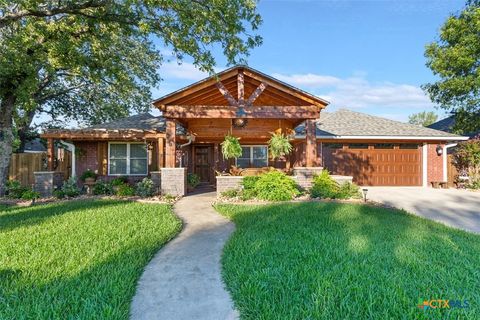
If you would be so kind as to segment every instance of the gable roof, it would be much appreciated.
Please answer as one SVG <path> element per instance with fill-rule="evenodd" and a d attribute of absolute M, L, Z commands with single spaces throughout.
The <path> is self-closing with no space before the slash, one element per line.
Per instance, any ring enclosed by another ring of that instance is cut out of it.
<path fill-rule="evenodd" d="M 160 108 L 165 105 L 209 105 L 226 106 L 230 105 L 228 101 L 225 97 L 219 90 L 217 86 L 219 80 L 233 97 L 237 98 L 238 86 L 237 78 L 239 73 L 242 73 L 244 77 L 244 97 L 246 101 L 251 96 L 261 83 L 268 85 L 253 103 L 254 106 L 287 106 L 314 105 L 323 108 L 329 104 L 329 102 L 302 90 L 292 86 L 270 76 L 252 68 L 244 65 L 238 65 L 225 70 L 153 101 L 153 105 Z"/>
<path fill-rule="evenodd" d="M 384 138 L 419 138 L 455 140 L 464 140 L 464 137 L 454 134 L 428 128 L 401 122 L 344 109 L 341 109 L 335 112 L 322 112 L 320 118 L 317 122 L 317 137 L 326 138 L 369 138 L 373 139 Z M 300 133 L 304 133 L 304 127 L 298 127 Z"/>
<path fill-rule="evenodd" d="M 452 115 L 444 119 L 438 121 L 428 126 L 429 128 L 443 131 L 448 132 L 453 132 L 453 131 L 455 124 L 456 118 L 455 120 L 455 115 Z M 480 134 L 480 131 L 475 131 L 477 132 L 473 132 L 465 133 L 465 136 L 474 137 L 479 134 Z"/>

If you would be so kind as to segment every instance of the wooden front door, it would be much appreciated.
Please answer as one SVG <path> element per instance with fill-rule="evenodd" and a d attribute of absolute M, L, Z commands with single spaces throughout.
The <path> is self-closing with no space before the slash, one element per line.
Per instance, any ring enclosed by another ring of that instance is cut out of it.
<path fill-rule="evenodd" d="M 200 178 L 200 183 L 211 183 L 213 174 L 213 146 L 194 146 L 194 171 Z"/>

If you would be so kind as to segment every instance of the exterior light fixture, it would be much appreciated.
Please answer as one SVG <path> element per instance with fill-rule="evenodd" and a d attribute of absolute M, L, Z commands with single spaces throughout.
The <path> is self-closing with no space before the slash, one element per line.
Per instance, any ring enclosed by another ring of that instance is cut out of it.
<path fill-rule="evenodd" d="M 235 118 L 237 119 L 233 119 L 232 123 L 234 127 L 239 128 L 243 128 L 247 125 L 248 121 L 247 119 L 239 118 Z"/>
<path fill-rule="evenodd" d="M 368 190 L 367 188 L 363 188 L 362 190 L 364 201 L 365 202 L 367 202 L 367 196 Z"/>
<path fill-rule="evenodd" d="M 440 156 L 443 154 L 443 147 L 441 145 L 437 145 L 436 150 L 437 155 Z"/>

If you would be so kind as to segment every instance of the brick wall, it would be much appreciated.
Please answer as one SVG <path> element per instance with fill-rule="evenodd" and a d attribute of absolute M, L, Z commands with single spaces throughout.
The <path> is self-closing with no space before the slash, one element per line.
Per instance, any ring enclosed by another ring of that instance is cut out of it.
<path fill-rule="evenodd" d="M 78 177 L 84 172 L 88 169 L 92 170 L 94 172 L 98 173 L 98 166 L 99 168 L 97 152 L 98 145 L 97 147 L 97 142 L 75 142 L 75 146 L 77 150 L 76 159 L 76 173 Z"/>
<path fill-rule="evenodd" d="M 436 150 L 437 144 L 428 144 L 427 149 L 427 182 L 429 186 L 431 186 L 430 182 L 435 181 L 443 181 L 443 155 L 438 157 Z M 441 144 L 442 148 L 445 145 Z"/>
<path fill-rule="evenodd" d="M 225 191 L 232 189 L 240 189 L 243 178 L 243 176 L 217 176 L 216 179 L 216 188 L 217 196 L 219 196 Z"/>
<path fill-rule="evenodd" d="M 177 196 L 184 196 L 187 191 L 187 168 L 161 168 L 161 192 L 164 196 L 167 194 Z"/>

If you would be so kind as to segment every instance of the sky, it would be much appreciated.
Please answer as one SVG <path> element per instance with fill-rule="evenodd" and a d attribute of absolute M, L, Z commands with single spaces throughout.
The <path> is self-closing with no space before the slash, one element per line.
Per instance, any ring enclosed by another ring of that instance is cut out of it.
<path fill-rule="evenodd" d="M 434 74 L 425 65 L 424 49 L 426 44 L 435 40 L 438 36 L 439 29 L 449 15 L 461 11 L 465 1 L 441 0 L 396 1 L 392 0 L 360 1 L 292 1 L 264 0 L 259 2 L 258 10 L 263 19 L 263 23 L 258 32 L 263 38 L 263 45 L 252 50 L 247 65 L 332 102 L 325 110 L 330 111 L 344 108 L 401 121 L 408 121 L 408 115 L 426 110 L 436 112 L 440 118 L 448 116 L 441 110 L 436 109 L 421 89 L 421 85 L 435 80 Z M 153 89 L 153 98 L 158 98 L 165 94 L 181 88 L 207 76 L 196 69 L 187 57 L 180 67 L 174 59 L 167 62 L 159 69 L 163 80 L 159 87 Z M 218 71 L 226 68 L 225 61 L 220 52 L 215 52 Z"/>

